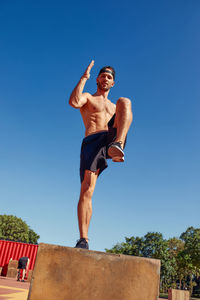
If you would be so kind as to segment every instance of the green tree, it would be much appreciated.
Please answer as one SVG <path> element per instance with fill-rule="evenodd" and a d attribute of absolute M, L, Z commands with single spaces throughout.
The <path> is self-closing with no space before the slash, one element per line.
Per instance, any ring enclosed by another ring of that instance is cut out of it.
<path fill-rule="evenodd" d="M 8 240 L 12 241 L 29 243 L 36 244 L 40 236 L 35 233 L 22 219 L 12 215 L 0 215 L 0 239 Z"/>
<path fill-rule="evenodd" d="M 200 268 L 200 228 L 189 227 L 185 232 L 181 234 L 180 239 L 184 241 L 185 245 L 184 247 L 185 251 L 188 255 L 190 255 L 193 265 L 197 267 L 198 268 Z"/>
<path fill-rule="evenodd" d="M 126 242 L 116 244 L 112 249 L 106 249 L 107 252 L 114 253 L 118 253 L 137 256 L 144 257 L 152 258 L 161 260 L 161 282 L 162 290 L 165 291 L 170 287 L 171 282 L 173 278 L 176 274 L 174 267 L 175 263 L 174 257 L 172 260 L 170 257 L 168 249 L 168 243 L 163 237 L 161 233 L 155 232 L 149 232 L 143 237 L 137 237 L 125 238 Z"/>
<path fill-rule="evenodd" d="M 158 232 L 148 232 L 144 237 L 144 243 L 142 251 L 144 257 L 147 257 L 156 259 L 160 259 L 161 263 L 161 273 L 160 277 L 161 283 L 161 291 L 166 292 L 171 285 L 171 283 L 176 275 L 175 265 L 175 261 L 174 257 L 170 257 L 169 249 L 168 245 L 168 241 L 164 239 L 162 234 Z"/>
<path fill-rule="evenodd" d="M 29 228 L 29 233 L 28 231 L 29 237 L 29 243 L 32 244 L 37 244 L 38 243 L 38 239 L 41 237 L 33 231 L 33 230 Z"/>
<path fill-rule="evenodd" d="M 175 257 L 176 258 L 179 252 L 183 250 L 184 249 L 184 245 L 185 243 L 181 240 L 179 238 L 173 237 L 168 240 L 168 248 L 169 254 L 171 258 Z"/>
<path fill-rule="evenodd" d="M 189 288 L 191 294 L 192 294 L 193 288 L 196 283 L 194 279 L 198 277 L 200 274 L 200 228 L 188 227 L 186 231 L 181 234 L 180 238 L 184 243 L 184 249 L 178 253 L 177 260 L 177 275 L 179 279 L 181 285 L 182 283 Z M 188 285 L 188 281 L 189 279 L 189 283 Z"/>
<path fill-rule="evenodd" d="M 155 232 L 149 232 L 143 237 L 126 237 L 124 243 L 118 243 L 111 249 L 106 249 L 107 252 L 114 253 L 119 253 L 129 255 L 159 259 L 161 262 L 161 291 L 166 292 L 169 287 L 176 288 L 178 281 L 181 289 L 183 287 L 189 289 L 192 295 L 193 286 L 197 284 L 196 280 L 200 275 L 200 228 L 189 227 L 186 231 L 181 234 L 180 238 L 173 237 L 168 240 L 164 239 L 161 233 Z"/>
<path fill-rule="evenodd" d="M 106 252 L 118 254 L 132 255 L 137 256 L 143 256 L 142 250 L 143 244 L 143 238 L 137 237 L 129 237 L 131 238 L 125 237 L 126 242 L 121 243 L 117 243 L 112 249 L 106 249 L 105 248 Z"/>

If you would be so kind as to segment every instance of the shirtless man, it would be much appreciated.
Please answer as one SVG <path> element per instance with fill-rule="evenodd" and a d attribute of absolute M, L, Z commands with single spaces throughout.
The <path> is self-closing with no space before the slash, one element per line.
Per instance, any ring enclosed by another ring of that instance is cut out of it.
<path fill-rule="evenodd" d="M 118 99 L 116 105 L 111 102 L 108 98 L 109 91 L 114 86 L 115 72 L 113 68 L 109 66 L 107 66 L 101 69 L 96 80 L 97 84 L 97 90 L 95 94 L 83 93 L 83 90 L 87 80 L 90 78 L 90 72 L 94 64 L 92 60 L 85 72 L 72 92 L 69 102 L 71 106 L 80 110 L 85 127 L 85 137 L 83 140 L 81 150 L 81 159 L 80 168 L 81 186 L 80 197 L 78 205 L 78 218 L 80 237 L 75 247 L 80 248 L 89 249 L 88 240 L 88 232 L 90 221 L 92 214 L 92 197 L 96 183 L 97 178 L 102 171 L 107 167 L 107 158 L 111 158 L 115 162 L 124 162 L 124 149 L 127 133 L 131 124 L 132 120 L 131 101 L 127 98 L 122 97 Z"/>

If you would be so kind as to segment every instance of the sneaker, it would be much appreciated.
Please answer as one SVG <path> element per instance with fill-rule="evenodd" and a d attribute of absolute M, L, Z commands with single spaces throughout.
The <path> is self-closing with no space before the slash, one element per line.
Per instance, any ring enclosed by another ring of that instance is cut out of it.
<path fill-rule="evenodd" d="M 89 251 L 89 246 L 87 240 L 84 238 L 80 238 L 77 242 L 76 246 L 74 247 L 77 248 L 88 249 Z"/>
<path fill-rule="evenodd" d="M 118 156 L 116 156 L 112 158 L 112 161 L 115 162 L 124 162 L 124 156 L 120 157 Z"/>
<path fill-rule="evenodd" d="M 124 153 L 121 146 L 121 142 L 114 142 L 110 144 L 108 148 L 108 154 L 112 159 L 115 162 L 123 162 L 124 160 Z"/>

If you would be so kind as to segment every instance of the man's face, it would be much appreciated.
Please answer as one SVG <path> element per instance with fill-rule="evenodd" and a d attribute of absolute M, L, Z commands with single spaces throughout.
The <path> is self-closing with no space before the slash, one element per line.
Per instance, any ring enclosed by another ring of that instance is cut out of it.
<path fill-rule="evenodd" d="M 98 76 L 96 81 L 97 81 L 98 88 L 104 91 L 106 91 L 110 90 L 110 88 L 114 86 L 114 82 L 113 75 L 111 73 L 107 73 L 106 71 L 102 73 Z M 109 68 L 108 71 L 110 71 Z"/>

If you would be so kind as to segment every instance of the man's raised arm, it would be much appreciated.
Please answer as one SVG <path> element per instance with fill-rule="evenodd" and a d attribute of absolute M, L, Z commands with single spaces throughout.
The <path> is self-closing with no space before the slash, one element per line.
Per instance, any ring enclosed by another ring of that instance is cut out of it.
<path fill-rule="evenodd" d="M 69 104 L 73 107 L 76 108 L 80 108 L 87 103 L 87 93 L 83 93 L 83 90 L 87 80 L 90 78 L 90 74 L 91 68 L 92 68 L 94 64 L 94 60 L 93 59 L 87 68 L 85 72 L 79 81 L 77 85 L 72 92 L 69 100 Z"/>

